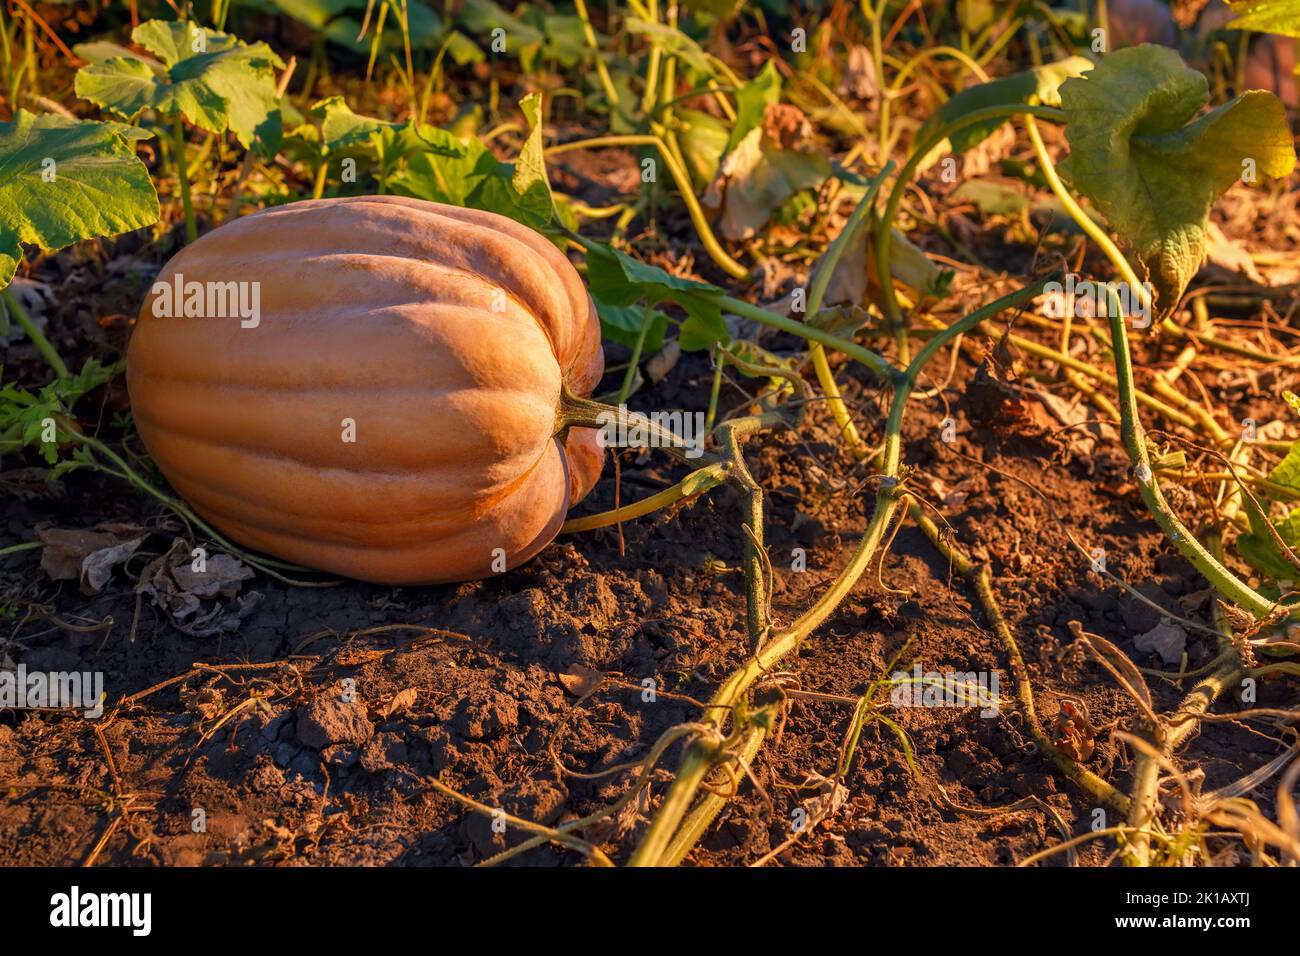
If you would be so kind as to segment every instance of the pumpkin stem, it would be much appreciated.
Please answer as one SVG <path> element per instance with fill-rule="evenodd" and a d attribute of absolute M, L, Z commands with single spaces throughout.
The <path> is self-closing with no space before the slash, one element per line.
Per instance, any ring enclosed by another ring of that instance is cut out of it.
<path fill-rule="evenodd" d="M 555 436 L 563 438 L 571 427 L 595 428 L 613 439 L 603 443 L 610 447 L 622 444 L 634 446 L 642 443 L 635 440 L 623 442 L 616 440 L 627 435 L 642 439 L 648 446 L 662 449 L 674 457 L 699 465 L 715 463 L 723 460 L 703 450 L 703 435 L 693 441 L 683 437 L 643 413 L 628 410 L 625 405 L 615 406 L 576 396 L 563 384 L 557 414 Z"/>

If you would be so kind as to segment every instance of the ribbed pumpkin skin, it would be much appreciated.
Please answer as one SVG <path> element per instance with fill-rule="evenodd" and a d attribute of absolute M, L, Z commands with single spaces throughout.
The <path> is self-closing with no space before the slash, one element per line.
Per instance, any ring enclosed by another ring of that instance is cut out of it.
<path fill-rule="evenodd" d="M 158 282 L 260 282 L 260 324 L 244 329 L 238 317 L 156 317 L 150 293 L 128 347 L 127 372 L 134 417 L 145 446 L 174 488 L 211 524 L 245 546 L 325 571 L 378 583 L 423 584 L 486 578 L 502 548 L 507 568 L 528 560 L 553 539 L 569 508 L 594 486 L 604 459 L 593 430 L 572 430 L 566 446 L 553 437 L 562 380 L 575 395 L 589 395 L 603 372 L 598 320 L 581 280 L 567 259 L 543 237 L 503 216 L 387 195 L 306 201 L 258 212 L 220 227 L 179 252 L 158 276 Z M 343 442 L 345 418 L 355 421 L 355 443 Z"/>

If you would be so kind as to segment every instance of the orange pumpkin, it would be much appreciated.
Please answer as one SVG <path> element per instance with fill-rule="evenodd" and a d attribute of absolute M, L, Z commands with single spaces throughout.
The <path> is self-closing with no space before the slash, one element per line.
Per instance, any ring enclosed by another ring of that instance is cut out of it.
<path fill-rule="evenodd" d="M 589 395 L 604 371 L 598 320 L 591 300 L 569 260 L 542 236 L 509 219 L 488 213 L 399 197 L 378 196 L 305 201 L 265 210 L 224 225 L 179 252 L 164 268 L 143 307 L 127 353 L 128 386 L 139 434 L 163 474 L 201 516 L 242 545 L 324 571 L 391 585 L 473 580 L 527 561 L 553 539 L 569 508 L 592 489 L 604 461 L 592 429 L 559 432 L 556 418 L 563 386 L 577 396 Z"/>

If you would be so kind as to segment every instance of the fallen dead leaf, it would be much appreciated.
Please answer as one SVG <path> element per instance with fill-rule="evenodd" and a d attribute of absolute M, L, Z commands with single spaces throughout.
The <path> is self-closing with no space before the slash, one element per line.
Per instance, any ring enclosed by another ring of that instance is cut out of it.
<path fill-rule="evenodd" d="M 113 568 L 129 559 L 143 542 L 148 532 L 136 525 L 111 523 L 99 525 L 93 530 L 40 527 L 36 529 L 37 536 L 44 544 L 41 559 L 41 567 L 52 580 L 77 580 L 84 595 L 98 594 L 110 579 Z"/>
<path fill-rule="evenodd" d="M 1241 275 L 1260 285 L 1269 285 L 1268 281 L 1258 269 L 1249 251 L 1236 241 L 1228 238 L 1214 221 L 1207 223 L 1206 236 L 1206 245 L 1207 257 L 1210 262 L 1232 273 Z"/>
<path fill-rule="evenodd" d="M 407 711 L 415 704 L 418 698 L 418 690 L 414 688 L 405 688 L 394 695 L 381 709 L 380 713 L 382 718 L 387 718 L 395 714 Z"/>
<path fill-rule="evenodd" d="M 1134 648 L 1144 652 L 1157 654 L 1166 665 L 1174 665 L 1179 664 L 1186 649 L 1187 635 L 1182 626 L 1169 619 L 1164 619 L 1152 629 L 1134 638 Z"/>
<path fill-rule="evenodd" d="M 584 697 L 595 691 L 604 680 L 604 676 L 601 672 L 581 665 L 575 665 L 570 673 L 562 673 L 557 675 L 559 680 L 569 693 L 577 697 Z"/>
<path fill-rule="evenodd" d="M 849 48 L 842 79 L 837 89 L 838 96 L 851 96 L 865 102 L 874 102 L 879 94 L 879 90 L 874 60 L 869 49 L 862 44 L 855 44 Z"/>
<path fill-rule="evenodd" d="M 206 637 L 237 630 L 241 622 L 261 603 L 262 595 L 256 591 L 241 596 L 242 582 L 254 576 L 253 572 L 232 556 L 223 554 L 207 556 L 204 570 L 194 570 L 190 544 L 182 538 L 176 538 L 168 552 L 153 561 L 141 575 L 136 592 L 151 599 L 155 606 L 164 611 L 179 630 L 194 637 Z"/>
<path fill-rule="evenodd" d="M 719 214 L 719 232 L 726 238 L 738 241 L 754 237 L 777 209 L 798 192 L 820 185 L 831 172 L 826 156 L 807 145 L 812 131 L 806 117 L 795 107 L 783 104 L 769 104 L 762 124 L 751 130 L 723 159 L 717 174 L 702 198 L 704 205 Z"/>

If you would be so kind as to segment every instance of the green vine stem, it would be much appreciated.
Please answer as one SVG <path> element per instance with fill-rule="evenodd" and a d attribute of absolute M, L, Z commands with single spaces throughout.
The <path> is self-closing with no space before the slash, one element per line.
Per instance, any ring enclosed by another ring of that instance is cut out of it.
<path fill-rule="evenodd" d="M 883 92 L 886 87 L 884 72 L 883 19 L 889 0 L 879 0 L 875 3 L 870 0 L 861 0 L 862 13 L 870 28 L 871 50 L 875 72 L 876 87 Z M 882 162 L 889 150 L 889 113 L 881 111 L 879 123 L 878 138 L 879 158 Z"/>
<path fill-rule="evenodd" d="M 1143 498 L 1156 521 L 1180 551 L 1219 593 L 1257 618 L 1267 617 L 1274 607 L 1272 602 L 1247 585 L 1215 558 L 1188 530 L 1174 513 L 1164 497 L 1150 464 L 1145 434 L 1138 415 L 1131 358 L 1125 322 L 1116 296 L 1111 289 L 1108 316 L 1113 345 L 1121 415 L 1121 440 L 1134 467 L 1134 475 Z"/>
<path fill-rule="evenodd" d="M 727 796 L 717 792 L 707 792 L 692 809 L 669 844 L 659 865 L 666 867 L 676 867 L 684 859 L 705 834 L 728 801 Z M 766 736 L 766 728 L 754 724 L 735 750 L 737 761 L 745 772 L 750 767 Z"/>
<path fill-rule="evenodd" d="M 697 469 L 672 486 L 638 501 L 603 512 L 569 519 L 562 525 L 560 533 L 576 533 L 607 527 L 644 516 L 711 489 L 729 478 L 730 461 L 723 460 Z M 789 382 L 801 409 L 806 402 L 809 394 L 807 385 L 798 373 L 785 368 L 752 363 L 740 358 L 727 349 L 718 349 L 716 355 L 719 372 L 726 364 L 732 364 L 751 377 L 765 376 Z M 791 425 L 778 410 L 769 412 L 725 424 L 722 428 L 732 428 L 751 420 L 755 429 Z M 617 409 L 609 408 L 607 413 L 615 413 Z M 711 433 L 714 429 L 710 426 L 705 429 Z M 747 424 L 745 434 L 751 429 Z"/>
<path fill-rule="evenodd" d="M 587 428 L 599 431 L 611 425 L 622 425 L 626 430 L 641 429 L 653 446 L 665 451 L 677 458 L 698 466 L 718 463 L 723 460 L 716 455 L 696 448 L 699 453 L 688 456 L 690 445 L 684 438 L 644 414 L 574 395 L 564 385 L 557 411 L 555 435 L 562 438 L 571 427 Z"/>
<path fill-rule="evenodd" d="M 53 345 L 37 326 L 10 287 L 5 287 L 0 293 L 0 297 L 9 313 L 26 334 L 41 355 L 54 371 L 58 379 L 67 379 L 70 373 L 65 363 Z"/>
<path fill-rule="evenodd" d="M 909 351 L 908 340 L 901 311 L 888 266 L 892 242 L 891 230 L 903 197 L 919 165 L 940 143 L 966 128 L 986 122 L 1024 114 L 1060 121 L 1064 119 L 1065 113 L 1055 108 L 1022 104 L 1001 104 L 972 111 L 938 129 L 920 145 L 913 145 L 911 154 L 897 177 L 883 213 L 876 224 L 875 249 L 886 317 L 895 337 L 900 361 L 906 362 Z"/>
<path fill-rule="evenodd" d="M 643 313 L 642 320 L 621 386 L 617 394 L 615 404 L 623 404 L 631 393 L 636 380 L 637 372 L 647 334 L 654 320 L 651 307 L 646 307 Z"/>
<path fill-rule="evenodd" d="M 660 65 L 663 52 L 659 43 L 651 43 L 649 51 L 645 84 L 641 104 L 642 114 L 650 115 L 654 112 L 659 95 L 659 81 Z M 645 11 L 646 15 L 644 19 L 648 22 L 657 25 L 659 21 L 658 0 L 648 0 Z M 672 106 L 670 101 L 666 106 Z"/>
<path fill-rule="evenodd" d="M 172 137 L 173 161 L 179 186 L 184 218 L 186 241 L 191 244 L 197 237 L 197 227 L 191 197 L 191 189 L 186 162 L 186 141 L 182 116 L 178 113 L 172 117 Z"/>
<path fill-rule="evenodd" d="M 0 548 L 0 557 L 4 557 L 9 555 L 39 548 L 44 547 L 44 542 L 40 541 L 31 541 L 29 542 L 23 542 L 13 545 Z"/>
<path fill-rule="evenodd" d="M 901 433 L 904 407 L 922 369 L 947 343 L 1001 311 L 1023 305 L 1041 291 L 1046 282 L 1040 281 L 974 311 L 929 341 L 905 371 L 893 370 L 895 390 L 885 430 L 882 474 L 877 476 L 878 488 L 874 511 L 863 536 L 850 559 L 828 589 L 794 623 L 773 633 L 764 645 L 718 689 L 702 719 L 715 733 L 698 735 L 687 750 L 678 773 L 656 815 L 629 862 L 635 866 L 659 866 L 670 862 L 669 846 L 678 859 L 690 849 L 673 840 L 702 783 L 715 764 L 728 755 L 720 730 L 723 719 L 736 710 L 744 695 L 758 679 L 771 672 L 782 659 L 797 648 L 833 613 L 867 569 L 892 519 L 899 502 L 901 486 L 897 475 L 901 456 Z"/>
<path fill-rule="evenodd" d="M 607 511 L 566 520 L 560 528 L 560 533 L 578 533 L 608 527 L 641 517 L 670 506 L 682 500 L 696 495 L 707 489 L 701 487 L 693 480 L 698 473 L 694 472 L 686 478 L 666 489 L 632 503 Z"/>
<path fill-rule="evenodd" d="M 884 378 L 890 376 L 896 371 L 896 367 L 878 354 L 852 341 L 803 322 L 780 315 L 747 302 L 726 295 L 718 297 L 719 304 L 728 311 L 836 350 L 856 360 Z"/>
<path fill-rule="evenodd" d="M 585 41 L 592 51 L 599 81 L 612 110 L 617 110 L 620 104 L 620 99 L 601 54 L 586 6 L 585 0 L 575 0 L 576 11 L 581 21 Z"/>

